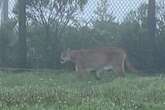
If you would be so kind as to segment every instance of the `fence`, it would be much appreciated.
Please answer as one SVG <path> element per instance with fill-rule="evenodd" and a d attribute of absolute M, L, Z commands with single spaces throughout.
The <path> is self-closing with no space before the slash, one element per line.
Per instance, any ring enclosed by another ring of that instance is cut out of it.
<path fill-rule="evenodd" d="M 116 21 L 120 22 L 123 21 L 124 17 L 126 17 L 127 14 L 132 10 L 136 10 L 139 6 L 140 5 L 144 3 L 147 3 L 148 0 L 123 0 L 125 1 L 121 0 L 107 0 L 108 2 L 108 12 L 114 14 L 112 15 L 116 17 Z M 94 12 L 100 4 L 100 1 L 102 0 L 89 0 L 86 6 L 85 7 L 84 11 L 80 14 L 80 17 L 84 19 L 89 21 L 90 20 L 94 18 Z"/>
<path fill-rule="evenodd" d="M 132 10 L 136 10 L 139 6 L 140 5 L 143 3 L 148 3 L 148 0 L 124 0 L 126 1 L 120 0 L 108 0 L 109 7 L 108 8 L 108 9 L 111 14 L 112 11 L 113 15 L 114 16 L 115 16 L 117 21 L 122 21 L 127 14 Z M 79 13 L 79 17 L 78 15 L 79 21 L 83 20 L 84 21 L 90 21 L 92 18 L 93 20 L 94 12 L 99 4 L 99 2 L 102 0 L 88 0 L 88 2 L 85 7 L 83 11 Z M 18 0 L 6 0 L 7 3 L 8 1 L 9 6 L 8 10 L 9 14 L 8 13 L 9 18 L 11 18 L 15 17 L 15 14 L 13 12 L 14 7 Z M 2 10 L 3 4 L 3 0 L 1 0 L 1 12 Z M 1 13 L 1 20 L 3 15 Z"/>
<path fill-rule="evenodd" d="M 2 39 L 0 44 L 2 48 L 0 49 L 1 53 L 1 62 L 3 62 L 1 65 L 6 67 L 16 65 L 18 62 L 25 67 L 30 65 L 30 67 L 40 67 L 41 65 L 47 68 L 51 65 L 58 65 L 59 59 L 59 54 L 62 47 L 68 45 L 78 48 L 84 47 L 88 45 L 93 45 L 98 39 L 99 41 L 103 40 L 103 45 L 106 41 L 115 41 L 119 39 L 117 37 L 113 40 L 113 36 L 119 36 L 118 31 L 114 30 L 115 27 L 121 28 L 127 21 L 136 23 L 140 26 L 145 28 L 144 31 L 147 30 L 147 36 L 151 36 L 141 41 L 135 41 L 138 42 L 143 42 L 143 47 L 139 46 L 127 46 L 125 42 L 124 46 L 133 53 L 132 48 L 138 52 L 144 53 L 146 52 L 141 48 L 145 48 L 147 52 L 146 56 L 156 52 L 154 51 L 157 50 L 156 44 L 155 35 L 162 35 L 156 31 L 156 26 L 157 24 L 158 29 L 164 26 L 160 23 L 164 23 L 164 10 L 163 5 L 165 1 L 163 0 L 157 0 L 154 4 L 154 0 L 85 0 L 82 2 L 78 0 L 73 0 L 73 2 L 62 1 L 54 0 L 26 0 L 26 4 L 24 0 L 1 0 L 0 4 L 1 33 L 1 39 Z M 73 34 L 73 29 L 76 34 L 80 35 L 73 28 L 75 27 L 83 31 L 83 26 L 87 26 L 85 32 L 91 35 L 88 36 L 96 36 L 95 41 L 93 41 L 93 38 L 86 37 L 76 38 L 71 38 L 75 35 L 71 35 L 70 42 L 68 44 L 67 40 L 66 35 L 61 35 L 65 33 L 64 30 L 67 30 L 67 34 Z M 114 22 L 109 26 L 113 27 L 108 27 L 111 32 L 111 34 L 108 30 L 100 28 L 97 29 L 97 20 L 108 22 L 109 21 Z M 5 32 L 2 28 L 6 21 L 8 25 L 6 29 L 11 32 Z M 35 36 L 40 36 L 45 34 L 46 38 L 37 39 L 37 41 Z M 126 40 L 130 42 L 134 41 L 136 39 L 128 38 L 130 39 L 124 38 L 123 43 Z M 97 36 L 103 36 L 105 35 L 111 35 L 112 37 L 106 38 L 102 37 L 101 39 Z M 65 41 L 58 37 L 61 36 L 65 37 Z M 156 24 L 156 17 L 160 20 Z M 145 42 L 150 39 L 150 44 Z M 141 55 L 137 56 L 142 60 Z M 150 59 L 154 59 L 155 54 Z M 147 21 L 145 26 L 144 21 Z M 159 38 L 158 42 L 162 41 Z M 40 47 L 44 48 L 43 51 Z M 9 52 L 14 51 L 12 54 Z M 26 5 L 26 8 L 22 7 Z M 155 10 L 157 11 L 155 16 Z M 35 26 L 37 23 L 37 29 Z M 161 28 L 161 34 L 163 32 Z M 92 34 L 93 30 L 95 34 Z M 87 44 L 83 42 L 89 42 Z M 50 52 L 56 50 L 56 52 Z M 147 63 L 151 65 L 151 62 Z M 57 36 L 53 38 L 52 36 Z M 43 41 L 48 42 L 44 43 Z M 45 31 L 45 33 L 41 32 Z M 135 37 L 139 39 L 141 38 Z M 77 39 L 77 41 L 73 40 Z M 156 3 L 156 10 L 155 6 Z M 127 26 L 124 27 L 127 28 Z"/>

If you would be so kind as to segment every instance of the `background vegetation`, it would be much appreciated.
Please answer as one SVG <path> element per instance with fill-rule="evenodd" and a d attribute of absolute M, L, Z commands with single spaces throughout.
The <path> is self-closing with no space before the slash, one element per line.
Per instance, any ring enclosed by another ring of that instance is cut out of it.
<path fill-rule="evenodd" d="M 142 71 L 149 72 L 163 72 L 165 64 L 164 60 L 165 52 L 165 21 L 165 13 L 162 3 L 156 3 L 156 34 L 153 40 L 148 33 L 148 4 L 142 4 L 135 10 L 130 11 L 121 23 L 117 22 L 115 17 L 113 16 L 113 12 L 108 11 L 109 4 L 107 0 L 102 0 L 98 2 L 98 6 L 95 11 L 94 20 L 89 21 L 88 23 L 84 22 L 80 22 L 76 19 L 79 12 L 83 11 L 86 4 L 88 0 L 27 0 L 25 4 L 26 6 L 26 20 L 26 28 L 25 35 L 18 32 L 18 22 L 21 18 L 18 16 L 25 12 L 18 11 L 22 9 L 18 2 L 15 6 L 13 10 L 15 17 L 14 19 L 9 19 L 7 23 L 1 25 L 0 30 L 0 63 L 1 67 L 19 67 L 25 63 L 24 67 L 37 68 L 63 68 L 64 66 L 59 64 L 60 56 L 61 51 L 63 51 L 67 48 L 75 49 L 86 48 L 91 48 L 109 46 L 115 46 L 123 48 L 126 50 L 129 56 L 129 59 L 134 66 L 138 69 Z M 20 53 L 25 56 L 21 59 Z M 22 61 L 22 64 L 19 62 Z M 22 35 L 22 37 L 18 36 Z"/>

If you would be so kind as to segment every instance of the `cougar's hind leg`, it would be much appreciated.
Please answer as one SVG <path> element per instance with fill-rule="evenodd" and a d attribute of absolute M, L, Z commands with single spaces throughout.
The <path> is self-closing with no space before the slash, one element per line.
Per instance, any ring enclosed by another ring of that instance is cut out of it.
<path fill-rule="evenodd" d="M 79 65 L 75 65 L 75 71 L 78 72 L 79 71 L 78 66 Z"/>
<path fill-rule="evenodd" d="M 116 65 L 114 68 L 114 72 L 118 74 L 119 76 L 124 77 L 125 76 L 124 73 L 123 65 L 121 63 L 120 65 Z"/>
<path fill-rule="evenodd" d="M 76 65 L 75 68 L 76 71 L 79 79 L 83 79 L 85 71 L 80 65 Z"/>
<path fill-rule="evenodd" d="M 125 63 L 126 59 L 123 59 L 121 63 L 121 71 L 123 75 L 125 72 Z"/>

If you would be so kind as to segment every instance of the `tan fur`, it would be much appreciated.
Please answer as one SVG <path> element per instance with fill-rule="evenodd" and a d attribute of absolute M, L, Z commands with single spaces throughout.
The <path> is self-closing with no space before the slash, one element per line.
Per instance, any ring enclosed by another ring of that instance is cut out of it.
<path fill-rule="evenodd" d="M 124 76 L 125 68 L 125 66 L 131 67 L 131 66 L 127 61 L 126 63 L 127 56 L 126 52 L 123 49 L 114 47 L 108 47 L 106 48 L 100 48 L 90 49 L 72 50 L 68 50 L 65 52 L 61 54 L 61 58 L 63 61 L 63 63 L 67 61 L 71 61 L 75 63 L 75 70 L 80 73 L 83 73 L 88 72 L 94 70 L 96 71 L 96 75 L 99 79 L 100 78 L 100 74 L 103 70 L 107 70 L 112 69 L 113 71 L 121 76 Z"/>

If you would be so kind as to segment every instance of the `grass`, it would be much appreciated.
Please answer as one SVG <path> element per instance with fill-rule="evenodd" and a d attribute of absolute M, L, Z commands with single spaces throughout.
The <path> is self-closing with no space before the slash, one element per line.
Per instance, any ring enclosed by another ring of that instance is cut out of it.
<path fill-rule="evenodd" d="M 165 76 L 147 76 L 143 77 L 131 74 L 127 74 L 125 78 L 119 78 L 114 75 L 110 74 L 103 74 L 101 80 L 97 80 L 91 75 L 83 79 L 78 79 L 75 73 L 59 71 L 54 72 L 50 72 L 38 72 L 10 73 L 4 73 L 0 72 L 0 110 L 165 110 Z"/>

